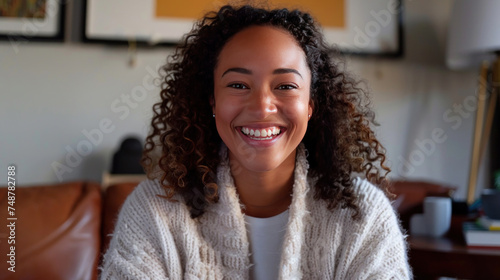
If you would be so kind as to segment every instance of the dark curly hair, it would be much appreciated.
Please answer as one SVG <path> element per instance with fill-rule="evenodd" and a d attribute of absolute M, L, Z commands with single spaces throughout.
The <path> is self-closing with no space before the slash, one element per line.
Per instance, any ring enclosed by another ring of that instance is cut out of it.
<path fill-rule="evenodd" d="M 215 173 L 220 160 L 218 153 L 221 142 L 212 115 L 210 100 L 214 96 L 213 72 L 221 49 L 232 36 L 250 26 L 272 26 L 288 31 L 297 41 L 305 53 L 312 76 L 311 83 L 311 100 L 315 106 L 303 142 L 309 153 L 310 174 L 318 179 L 314 187 L 315 198 L 327 201 L 330 211 L 338 206 L 352 208 L 355 217 L 359 217 L 359 207 L 353 189 L 352 174 L 362 174 L 371 182 L 379 186 L 389 196 L 385 177 L 390 170 L 385 164 L 385 150 L 376 138 L 370 126 L 374 123 L 374 115 L 370 108 L 367 92 L 342 69 L 344 64 L 338 52 L 334 52 L 325 42 L 318 26 L 310 15 L 299 10 L 277 9 L 272 10 L 247 6 L 235 7 L 228 5 L 215 12 L 210 12 L 197 22 L 161 70 L 164 76 L 161 88 L 161 101 L 153 106 L 152 130 L 146 140 L 142 163 L 150 178 L 157 178 L 166 192 L 165 198 L 172 199 L 175 194 L 180 194 L 189 208 L 193 218 L 202 215 L 207 205 L 219 201 Z"/>

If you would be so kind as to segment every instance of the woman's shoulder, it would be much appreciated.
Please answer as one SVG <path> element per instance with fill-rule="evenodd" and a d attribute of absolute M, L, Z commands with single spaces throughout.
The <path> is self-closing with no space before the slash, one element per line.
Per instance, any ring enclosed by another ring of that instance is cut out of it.
<path fill-rule="evenodd" d="M 123 208 L 128 208 L 133 211 L 142 211 L 160 213 L 170 213 L 182 211 L 187 211 L 185 205 L 181 202 L 183 198 L 176 194 L 172 199 L 167 199 L 165 191 L 158 180 L 147 179 L 139 183 L 125 201 Z"/>
<path fill-rule="evenodd" d="M 394 212 L 392 205 L 390 200 L 382 189 L 365 179 L 364 178 L 356 177 L 353 181 L 353 189 L 356 196 L 358 205 L 362 214 L 367 212 L 376 213 L 389 213 Z"/>
<path fill-rule="evenodd" d="M 367 207 L 379 204 L 390 207 L 391 203 L 386 195 L 383 190 L 378 187 L 367 180 L 363 178 L 359 177 L 354 177 L 353 180 L 352 189 L 356 198 L 358 198 L 358 202 L 360 206 Z M 313 177 L 309 177 L 308 182 L 309 186 L 314 186 L 317 179 Z M 312 197 L 309 199 L 314 199 L 313 197 L 314 191 L 308 196 Z"/>
<path fill-rule="evenodd" d="M 152 179 L 148 179 L 144 180 L 139 183 L 131 194 L 131 196 L 142 196 L 150 198 L 156 197 L 158 195 L 164 195 L 164 191 L 161 186 L 161 185 L 157 179 L 151 180 Z"/>
<path fill-rule="evenodd" d="M 383 190 L 366 179 L 358 177 L 353 178 L 353 189 L 356 195 L 359 199 L 359 203 L 364 204 L 371 204 L 369 205 L 383 203 L 385 204 L 390 202 L 387 196 Z"/>
<path fill-rule="evenodd" d="M 152 201 L 156 201 L 158 195 L 165 194 L 157 180 L 153 180 L 147 179 L 148 180 L 141 181 L 128 196 L 124 204 L 124 205 L 132 203 L 147 204 L 151 203 Z"/>
<path fill-rule="evenodd" d="M 368 218 L 368 216 L 387 215 L 391 216 L 391 215 L 395 214 L 391 202 L 383 190 L 366 179 L 359 177 L 354 177 L 353 180 L 352 189 L 353 193 L 356 198 L 356 203 L 362 217 Z M 354 213 L 352 208 L 343 208 L 340 204 L 338 209 L 332 212 L 327 210 L 328 206 L 327 202 L 322 200 L 317 201 L 311 193 L 309 196 L 310 206 L 319 212 L 325 212 L 328 216 L 334 212 L 334 216 L 341 215 L 341 216 L 345 215 L 351 217 Z M 313 180 L 308 183 L 314 185 L 315 181 Z"/>
<path fill-rule="evenodd" d="M 382 224 L 385 222 L 389 222 L 399 226 L 398 216 L 393 206 L 391 201 L 387 196 L 384 191 L 367 180 L 358 177 L 354 181 L 354 190 L 358 198 L 357 202 L 362 216 L 364 221 L 370 221 L 374 223 L 380 222 Z"/>

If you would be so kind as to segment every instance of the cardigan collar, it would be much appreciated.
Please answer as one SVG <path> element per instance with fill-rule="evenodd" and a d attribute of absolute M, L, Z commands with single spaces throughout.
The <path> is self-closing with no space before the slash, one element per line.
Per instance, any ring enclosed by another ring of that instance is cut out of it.
<path fill-rule="evenodd" d="M 234 230 L 223 234 L 228 238 L 234 241 L 226 244 L 225 248 L 221 248 L 225 265 L 233 271 L 229 274 L 238 275 L 248 275 L 248 269 L 251 265 L 249 259 L 249 246 L 243 213 L 230 168 L 227 147 L 223 144 L 220 150 L 221 162 L 217 171 L 217 183 L 219 187 L 219 203 L 216 203 L 210 212 L 219 215 L 219 219 L 223 220 L 225 224 Z M 289 218 L 286 231 L 283 242 L 282 252 L 280 266 L 280 279 L 301 279 L 301 249 L 303 245 L 304 224 L 304 220 L 307 214 L 306 203 L 306 195 L 309 191 L 309 187 L 307 181 L 308 163 L 306 157 L 307 152 L 302 142 L 297 148 L 292 200 L 289 210 Z M 240 264 L 244 266 L 246 271 L 236 271 Z M 212 232 L 216 232 L 215 228 Z"/>

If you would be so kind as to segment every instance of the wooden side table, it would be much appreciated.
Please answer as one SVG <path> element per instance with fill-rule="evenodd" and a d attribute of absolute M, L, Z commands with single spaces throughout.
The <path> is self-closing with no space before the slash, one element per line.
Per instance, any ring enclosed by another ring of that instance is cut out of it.
<path fill-rule="evenodd" d="M 463 279 L 500 279 L 500 249 L 472 249 L 467 247 L 462 232 L 462 223 L 468 219 L 467 217 L 453 216 L 450 231 L 443 237 L 437 238 L 421 236 L 410 236 L 408 240 L 410 248 L 409 256 L 414 275 L 416 280 L 423 279 L 434 279 L 438 277 L 451 277 Z"/>

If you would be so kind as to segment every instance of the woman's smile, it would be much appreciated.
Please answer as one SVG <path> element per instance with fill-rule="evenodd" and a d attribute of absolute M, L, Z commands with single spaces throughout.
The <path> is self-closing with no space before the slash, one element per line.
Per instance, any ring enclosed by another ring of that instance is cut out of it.
<path fill-rule="evenodd" d="M 248 144 L 252 146 L 259 147 L 268 147 L 272 145 L 279 140 L 286 130 L 286 128 L 282 126 L 278 126 L 272 125 L 273 126 L 265 125 L 263 127 L 257 126 L 239 126 L 235 128 L 239 133 L 244 141 Z"/>
<path fill-rule="evenodd" d="M 272 126 L 274 127 L 269 127 L 261 129 L 256 127 L 255 131 L 253 128 L 245 127 L 241 127 L 240 130 L 241 132 L 252 139 L 259 140 L 269 140 L 277 137 L 281 133 L 281 129 L 278 127 Z"/>

